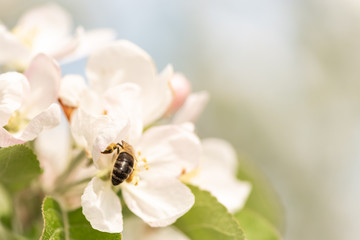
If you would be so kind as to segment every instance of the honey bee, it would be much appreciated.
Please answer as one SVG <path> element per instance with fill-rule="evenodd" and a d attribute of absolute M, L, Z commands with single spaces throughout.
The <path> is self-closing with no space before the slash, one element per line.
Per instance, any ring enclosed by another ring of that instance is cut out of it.
<path fill-rule="evenodd" d="M 115 187 L 116 186 L 120 184 L 124 181 L 131 182 L 133 178 L 133 174 L 135 167 L 136 169 L 137 159 L 135 153 L 135 152 L 132 146 L 124 141 L 121 141 L 121 145 L 120 143 L 113 143 L 108 146 L 102 153 L 107 154 L 109 154 L 116 150 L 117 154 L 115 162 L 113 168 L 111 177 L 112 183 Z"/>

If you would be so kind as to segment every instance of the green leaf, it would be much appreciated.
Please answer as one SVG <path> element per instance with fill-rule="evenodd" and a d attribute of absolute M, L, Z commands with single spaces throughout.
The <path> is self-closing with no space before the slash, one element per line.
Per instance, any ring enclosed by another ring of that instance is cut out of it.
<path fill-rule="evenodd" d="M 99 239 L 110 240 L 121 240 L 121 234 L 117 233 L 109 234 L 111 233 L 106 233 L 96 230 L 93 229 L 90 224 L 86 219 L 82 212 L 81 208 L 78 209 L 73 211 L 69 213 L 69 226 L 70 226 L 69 230 L 71 238 L 72 239 L 86 239 L 90 240 L 94 239 L 95 240 Z"/>
<path fill-rule="evenodd" d="M 75 210 L 70 212 L 65 212 L 57 202 L 52 198 L 46 197 L 43 204 L 43 210 L 44 226 L 43 233 L 41 239 L 44 240 L 60 240 L 64 239 L 81 240 L 83 239 L 92 240 L 100 239 L 105 240 L 121 240 L 121 234 L 117 233 L 109 233 L 101 232 L 92 228 L 90 224 L 83 215 L 81 208 Z"/>
<path fill-rule="evenodd" d="M 9 191 L 14 192 L 23 189 L 29 185 L 30 185 L 31 181 L 37 178 L 42 172 L 39 163 L 35 154 L 28 148 L 23 145 L 17 145 L 5 148 L 0 148 L 0 181 Z"/>
<path fill-rule="evenodd" d="M 245 239 L 244 233 L 234 216 L 229 213 L 225 207 L 218 202 L 216 198 L 212 196 L 209 192 L 201 190 L 197 187 L 188 184 L 188 186 L 195 196 L 195 203 L 191 210 L 176 221 L 175 226 L 181 230 L 193 240 L 216 240 L 220 239 L 225 240 L 241 240 Z"/>
<path fill-rule="evenodd" d="M 247 209 L 242 209 L 242 210 L 236 213 L 235 216 L 238 220 L 240 224 L 243 228 L 245 232 L 246 236 L 248 240 L 277 240 L 281 239 L 280 235 L 272 224 L 270 223 L 264 218 L 258 214 L 251 210 Z"/>
<path fill-rule="evenodd" d="M 247 201 L 245 207 L 259 213 L 270 222 L 281 232 L 284 230 L 284 212 L 283 207 L 280 201 L 279 197 L 270 184 L 264 173 L 260 171 L 258 167 L 256 166 L 250 161 L 245 158 L 240 158 L 239 163 L 240 167 L 237 175 L 239 179 L 249 181 L 252 185 L 252 189 Z"/>
<path fill-rule="evenodd" d="M 8 193 L 4 187 L 0 183 L 0 221 L 4 218 L 11 216 L 12 212 L 12 202 L 10 197 Z"/>
<path fill-rule="evenodd" d="M 42 239 L 64 239 L 65 237 L 64 214 L 60 206 L 54 199 L 48 197 L 44 199 L 43 206 L 42 206 L 44 222 L 44 228 L 42 236 Z"/>

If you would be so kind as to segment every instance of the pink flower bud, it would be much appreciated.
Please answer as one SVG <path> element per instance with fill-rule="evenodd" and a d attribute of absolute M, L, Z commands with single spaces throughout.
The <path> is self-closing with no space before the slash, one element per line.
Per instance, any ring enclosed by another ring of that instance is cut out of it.
<path fill-rule="evenodd" d="M 191 91 L 191 85 L 187 78 L 182 74 L 180 73 L 175 73 L 169 83 L 173 93 L 173 99 L 165 115 L 168 116 L 174 114 L 184 103 Z"/>

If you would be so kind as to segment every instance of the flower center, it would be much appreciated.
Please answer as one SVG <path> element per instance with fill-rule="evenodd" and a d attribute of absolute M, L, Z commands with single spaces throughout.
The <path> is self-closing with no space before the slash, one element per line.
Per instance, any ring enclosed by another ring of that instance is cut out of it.
<path fill-rule="evenodd" d="M 145 171 L 149 170 L 148 162 L 147 161 L 146 157 L 141 156 L 141 151 L 138 151 L 136 155 L 136 159 L 133 172 L 132 173 L 126 181 L 126 182 L 134 184 L 136 186 L 137 186 L 140 180 L 138 173 L 145 170 Z"/>
<path fill-rule="evenodd" d="M 12 133 L 16 133 L 25 128 L 26 126 L 29 122 L 29 120 L 22 117 L 21 113 L 19 111 L 15 111 L 11 117 L 10 118 L 7 125 L 4 126 L 4 127 L 8 132 Z"/>
<path fill-rule="evenodd" d="M 31 28 L 27 30 L 23 29 L 25 28 L 18 27 L 14 27 L 11 32 L 16 36 L 18 40 L 19 40 L 30 50 L 32 49 L 34 44 L 35 40 L 39 33 L 39 29 L 36 27 Z"/>
<path fill-rule="evenodd" d="M 146 158 L 142 156 L 140 151 L 136 152 L 132 146 L 125 141 L 121 141 L 121 143 L 111 143 L 101 154 L 113 154 L 114 152 L 117 153 L 111 156 L 116 156 L 115 160 L 111 162 L 113 162 L 112 169 L 110 172 L 111 180 L 113 185 L 116 186 L 120 184 L 124 181 L 131 184 L 138 185 L 140 179 L 138 173 L 143 170 L 148 170 L 149 168 Z"/>

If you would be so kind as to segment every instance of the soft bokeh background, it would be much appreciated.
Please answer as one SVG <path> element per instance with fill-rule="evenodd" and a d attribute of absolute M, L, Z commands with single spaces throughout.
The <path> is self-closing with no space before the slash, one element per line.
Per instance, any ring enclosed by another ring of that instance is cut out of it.
<path fill-rule="evenodd" d="M 199 134 L 203 137 L 222 137 L 232 142 L 240 152 L 262 169 L 279 195 L 285 209 L 285 240 L 359 239 L 360 198 L 360 3 L 356 0 L 256 0 L 252 1 L 236 0 L 211 1 L 153 0 L 57 0 L 73 15 L 76 25 L 82 24 L 85 28 L 110 27 L 116 30 L 119 38 L 129 39 L 145 49 L 154 59 L 160 71 L 167 63 L 172 63 L 177 71 L 183 72 L 192 82 L 195 90 L 207 89 L 211 95 L 211 100 L 199 124 Z M 33 0 L 0 0 L 0 19 L 10 27 L 14 25 L 16 20 L 25 9 L 47 1 Z M 63 66 L 63 73 L 83 73 L 85 59 L 74 64 Z"/>

